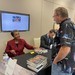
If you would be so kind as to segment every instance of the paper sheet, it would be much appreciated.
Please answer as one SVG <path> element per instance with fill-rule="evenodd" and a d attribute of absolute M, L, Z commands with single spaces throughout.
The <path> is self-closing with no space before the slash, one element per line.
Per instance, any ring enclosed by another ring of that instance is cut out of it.
<path fill-rule="evenodd" d="M 12 75 L 14 71 L 14 70 L 17 60 L 13 60 L 10 58 L 7 65 L 5 72 L 5 75 Z"/>
<path fill-rule="evenodd" d="M 16 63 L 15 71 L 14 69 L 14 74 L 12 75 L 35 75 L 35 72 L 33 72 L 22 67 L 17 64 Z"/>
<path fill-rule="evenodd" d="M 13 60 L 11 58 L 8 62 L 6 69 L 4 64 L 3 66 L 3 63 L 0 63 L 0 75 L 36 75 L 36 73 L 26 69 L 17 64 L 16 65 L 17 60 Z"/>

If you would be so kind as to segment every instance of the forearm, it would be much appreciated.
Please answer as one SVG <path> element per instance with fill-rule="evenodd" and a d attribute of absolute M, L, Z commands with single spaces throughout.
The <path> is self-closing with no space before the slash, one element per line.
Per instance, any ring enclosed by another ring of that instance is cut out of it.
<path fill-rule="evenodd" d="M 34 49 L 34 47 L 28 44 L 26 44 L 25 47 L 30 50 Z"/>
<path fill-rule="evenodd" d="M 24 42 L 24 47 L 30 50 L 34 49 L 34 47 L 30 45 L 25 41 Z"/>
<path fill-rule="evenodd" d="M 66 46 L 62 46 L 59 51 L 53 62 L 54 64 L 58 64 L 56 63 L 60 61 L 63 59 L 68 55 L 70 51 L 70 47 Z"/>

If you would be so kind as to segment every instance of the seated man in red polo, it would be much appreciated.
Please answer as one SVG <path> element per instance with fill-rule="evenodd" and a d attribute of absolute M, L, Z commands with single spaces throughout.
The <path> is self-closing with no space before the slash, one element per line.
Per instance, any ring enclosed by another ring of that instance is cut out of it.
<path fill-rule="evenodd" d="M 23 49 L 24 51 L 24 48 L 30 49 L 31 50 L 36 48 L 28 44 L 25 40 L 20 38 L 20 35 L 18 30 L 15 30 L 11 32 L 11 36 L 12 35 L 14 39 L 11 40 L 7 42 L 7 45 L 5 51 L 8 55 L 10 57 L 12 57 L 24 54 Z"/>

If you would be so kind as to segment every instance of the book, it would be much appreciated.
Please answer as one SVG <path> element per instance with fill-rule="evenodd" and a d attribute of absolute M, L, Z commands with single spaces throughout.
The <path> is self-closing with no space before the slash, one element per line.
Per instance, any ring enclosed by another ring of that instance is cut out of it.
<path fill-rule="evenodd" d="M 34 57 L 27 60 L 27 64 L 28 68 L 29 68 L 37 72 L 41 70 L 47 63 L 47 57 L 40 55 L 38 55 Z"/>

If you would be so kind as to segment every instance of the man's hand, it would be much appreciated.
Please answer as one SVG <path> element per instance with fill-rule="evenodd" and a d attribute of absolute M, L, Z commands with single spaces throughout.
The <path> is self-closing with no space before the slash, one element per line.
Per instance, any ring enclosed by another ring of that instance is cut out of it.
<path fill-rule="evenodd" d="M 53 64 L 57 64 L 56 60 L 54 58 Z"/>
<path fill-rule="evenodd" d="M 58 64 L 56 63 L 64 59 L 70 52 L 71 48 L 67 46 L 62 46 L 59 51 L 53 62 L 54 64 Z"/>

